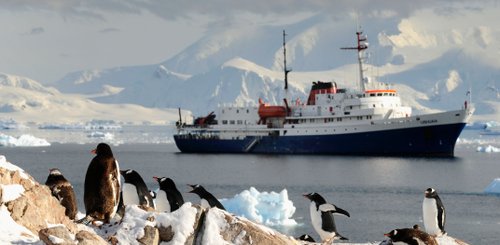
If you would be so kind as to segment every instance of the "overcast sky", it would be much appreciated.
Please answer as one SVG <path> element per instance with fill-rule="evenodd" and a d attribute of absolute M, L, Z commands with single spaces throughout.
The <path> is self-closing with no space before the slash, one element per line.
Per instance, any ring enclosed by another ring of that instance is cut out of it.
<path fill-rule="evenodd" d="M 455 3 L 460 1 L 442 1 L 346 0 L 196 0 L 14 0 L 0 0 L 0 26 L 1 36 L 0 55 L 0 72 L 30 77 L 42 83 L 48 83 L 59 79 L 69 72 L 87 69 L 99 69 L 123 66 L 159 63 L 171 57 L 200 38 L 209 28 L 220 28 L 238 23 L 241 18 L 252 19 L 257 23 L 286 23 L 302 16 L 320 13 L 338 15 L 353 12 L 363 15 L 382 13 L 404 18 L 410 15 L 413 11 L 431 4 L 452 10 Z"/>

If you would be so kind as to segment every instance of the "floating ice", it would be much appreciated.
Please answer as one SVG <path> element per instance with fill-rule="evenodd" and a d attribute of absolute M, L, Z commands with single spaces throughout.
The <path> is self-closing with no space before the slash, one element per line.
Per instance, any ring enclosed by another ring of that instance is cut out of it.
<path fill-rule="evenodd" d="M 28 127 L 21 123 L 19 123 L 13 120 L 14 119 L 11 119 L 7 120 L 0 120 L 0 129 L 9 129 L 7 130 L 16 129 L 28 129 Z"/>
<path fill-rule="evenodd" d="M 18 138 L 0 133 L 0 146 L 17 147 L 31 147 L 46 146 L 50 146 L 50 144 L 47 140 L 34 137 L 34 136 L 26 134 L 22 135 Z"/>
<path fill-rule="evenodd" d="M 286 189 L 283 189 L 280 193 L 272 192 L 259 192 L 256 188 L 252 187 L 248 190 L 245 190 L 230 199 L 224 199 L 220 200 L 227 210 L 227 211 L 250 220 L 261 224 L 273 226 L 274 225 L 296 225 L 297 223 L 292 217 L 296 209 L 292 201 L 288 199 L 288 193 Z"/>
<path fill-rule="evenodd" d="M 484 191 L 485 193 L 490 194 L 500 194 L 500 178 L 497 178 L 493 180 Z"/>
<path fill-rule="evenodd" d="M 114 139 L 114 134 L 107 132 L 103 132 L 97 131 L 95 132 L 91 132 L 91 133 L 87 135 L 87 137 L 92 138 L 96 138 L 108 141 L 110 141 Z"/>
<path fill-rule="evenodd" d="M 485 147 L 481 146 L 478 146 L 476 150 L 478 152 L 495 153 L 500 152 L 500 148 L 495 147 L 490 145 L 489 145 Z"/>

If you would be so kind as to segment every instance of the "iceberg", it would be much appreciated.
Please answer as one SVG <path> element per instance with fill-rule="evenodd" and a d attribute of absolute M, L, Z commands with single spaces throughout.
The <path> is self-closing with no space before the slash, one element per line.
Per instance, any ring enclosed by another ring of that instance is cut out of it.
<path fill-rule="evenodd" d="M 244 217 L 254 222 L 270 226 L 282 225 L 286 226 L 297 225 L 297 222 L 291 218 L 295 212 L 296 208 L 291 200 L 288 199 L 288 193 L 286 189 L 283 189 L 280 193 L 272 192 L 259 192 L 255 187 L 250 187 L 250 190 L 245 190 L 240 193 L 235 195 L 233 198 L 220 200 L 229 213 L 230 212 L 236 215 Z"/>
<path fill-rule="evenodd" d="M 34 137 L 34 136 L 26 134 L 22 135 L 18 138 L 1 133 L 0 134 L 0 146 L 15 147 L 32 147 L 49 146 L 51 145 L 47 140 Z"/>
<path fill-rule="evenodd" d="M 500 178 L 496 178 L 488 185 L 484 191 L 487 194 L 500 194 Z"/>
<path fill-rule="evenodd" d="M 477 152 L 494 153 L 500 152 L 500 148 L 495 147 L 490 145 L 484 147 L 482 146 L 478 146 L 476 150 Z"/>

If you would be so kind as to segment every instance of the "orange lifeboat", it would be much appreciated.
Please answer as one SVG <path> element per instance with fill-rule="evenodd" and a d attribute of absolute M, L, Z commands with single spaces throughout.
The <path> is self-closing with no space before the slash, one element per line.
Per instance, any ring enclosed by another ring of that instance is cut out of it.
<path fill-rule="evenodd" d="M 262 100 L 259 99 L 259 105 L 258 114 L 260 118 L 280 117 L 284 117 L 287 115 L 287 111 L 285 106 L 272 106 L 262 103 Z"/>

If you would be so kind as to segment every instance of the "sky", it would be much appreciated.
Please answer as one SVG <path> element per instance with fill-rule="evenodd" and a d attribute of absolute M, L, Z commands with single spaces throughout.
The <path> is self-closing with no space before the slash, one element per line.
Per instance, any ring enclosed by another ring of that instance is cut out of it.
<path fill-rule="evenodd" d="M 252 1 L 228 0 L 195 0 L 191 1 L 177 0 L 162 1 L 158 0 L 0 0 L 0 31 L 2 38 L 0 49 L 0 72 L 28 77 L 43 83 L 53 82 L 74 71 L 160 63 L 175 55 L 202 37 L 208 30 L 240 24 L 285 24 L 310 15 L 321 13 L 336 16 L 344 15 L 348 12 L 358 15 L 373 15 L 407 17 L 417 10 L 434 4 L 439 11 L 453 11 L 453 5 L 463 1 L 441 1 L 343 0 L 328 1 L 324 0 L 256 0 Z"/>

